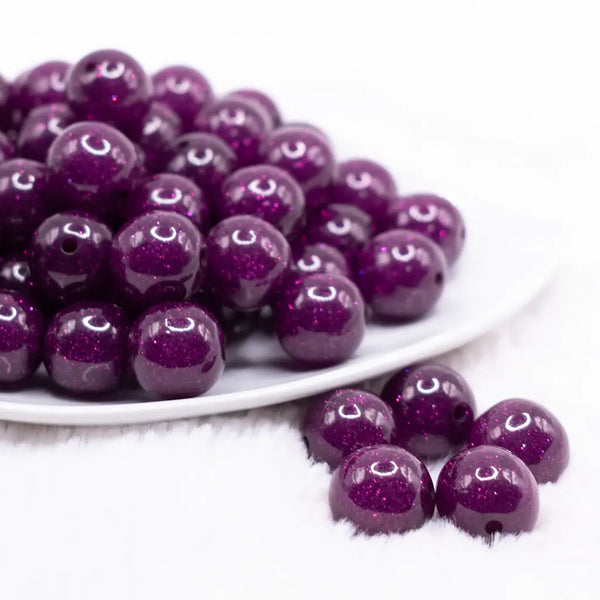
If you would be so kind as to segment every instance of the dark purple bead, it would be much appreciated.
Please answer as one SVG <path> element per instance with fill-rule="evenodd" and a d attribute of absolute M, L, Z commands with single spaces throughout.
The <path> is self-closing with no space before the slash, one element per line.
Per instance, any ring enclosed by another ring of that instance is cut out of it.
<path fill-rule="evenodd" d="M 363 159 L 353 159 L 337 164 L 330 193 L 330 202 L 335 203 L 349 204 L 358 207 L 369 215 L 378 228 L 385 224 L 390 204 L 396 193 L 396 185 L 390 173 L 382 166 L 374 162 Z"/>
<path fill-rule="evenodd" d="M 15 150 L 12 144 L 8 138 L 4 133 L 0 131 L 0 164 L 8 160 L 9 160 L 15 156 Z"/>
<path fill-rule="evenodd" d="M 124 225 L 114 238 L 111 256 L 111 264 L 115 281 L 120 298 L 129 306 L 136 308 L 150 306 L 159 302 L 188 299 L 198 289 L 202 282 L 204 271 L 203 251 L 204 247 L 202 236 L 194 224 L 187 218 L 175 212 L 159 211 L 152 211 L 136 218 Z"/>
<path fill-rule="evenodd" d="M 262 161 L 264 149 L 264 144 L 271 130 L 268 116 L 260 106 L 242 98 L 230 96 L 208 105 L 198 116 L 195 121 L 195 125 L 198 130 L 207 132 L 216 135 L 225 141 L 235 153 L 240 166 L 255 164 Z"/>
<path fill-rule="evenodd" d="M 256 217 L 245 215 L 237 215 L 224 220 L 213 227 L 207 239 L 207 262 L 210 287 L 218 301 L 234 309 L 246 311 L 255 310 L 270 303 L 286 275 L 291 253 L 287 240 L 274 226 Z"/>
<path fill-rule="evenodd" d="M 378 316 L 389 319 L 408 320 L 420 317 L 429 311 L 438 300 L 442 292 L 446 278 L 447 264 L 443 254 L 437 245 L 423 235 L 406 230 L 392 230 L 378 235 L 370 240 L 357 255 L 357 282 L 363 293 L 366 301 Z"/>
<path fill-rule="evenodd" d="M 240 89 L 229 93 L 227 96 L 240 97 L 256 104 L 264 111 L 268 114 L 270 121 L 271 128 L 280 126 L 281 122 L 281 116 L 278 107 L 272 99 L 264 93 L 258 90 L 252 89 Z"/>
<path fill-rule="evenodd" d="M 307 244 L 294 249 L 293 256 L 294 260 L 292 264 L 292 269 L 302 274 L 322 273 L 329 274 L 339 274 L 351 278 L 352 274 L 351 270 L 345 257 L 337 248 L 323 243 L 317 243 L 315 244 Z"/>
<path fill-rule="evenodd" d="M 110 286 L 110 276 L 108 261 L 112 237 L 111 231 L 104 223 L 92 216 L 69 212 L 55 214 L 43 221 L 34 234 L 30 246 L 30 265 L 34 281 L 39 292 L 53 302 L 64 304 L 80 300 L 94 299 L 105 294 Z"/>
<path fill-rule="evenodd" d="M 463 378 L 451 368 L 434 364 L 424 364 L 400 370 L 387 381 L 380 396 L 393 408 L 397 426 L 395 442 L 422 459 L 438 459 L 448 454 L 453 448 L 466 442 L 474 418 L 475 404 L 471 389 Z"/>
<path fill-rule="evenodd" d="M 67 127 L 55 140 L 50 147 L 47 161 L 50 190 L 55 200 L 62 208 L 80 210 L 106 217 L 114 218 L 122 213 L 122 206 L 134 182 L 138 167 L 137 156 L 134 146 L 120 131 L 108 125 L 97 122 L 81 122 Z"/>
<path fill-rule="evenodd" d="M 269 165 L 258 165 L 244 168 L 237 171 L 227 178 L 223 185 L 220 200 L 216 203 L 217 211 L 221 219 L 241 214 L 253 215 L 267 221 L 273 225 L 286 236 L 290 235 L 299 225 L 304 217 L 305 201 L 303 192 L 299 185 L 287 172 Z"/>
<path fill-rule="evenodd" d="M 10 122 L 10 114 L 11 86 L 5 78 L 0 75 L 0 130 L 4 130 L 8 129 Z"/>
<path fill-rule="evenodd" d="M 30 296 L 35 295 L 35 286 L 31 272 L 28 253 L 24 251 L 10 253 L 0 257 L 0 289 L 12 290 Z"/>
<path fill-rule="evenodd" d="M 418 232 L 428 237 L 438 244 L 444 253 L 450 266 L 454 263 L 463 249 L 465 238 L 465 226 L 462 216 L 455 206 L 443 198 L 430 194 L 418 194 L 399 198 L 389 207 L 388 228 L 394 228 L 407 229 Z"/>
<path fill-rule="evenodd" d="M 275 325 L 278 338 L 284 350 L 293 358 L 302 363 L 312 366 L 324 366 L 342 362 L 350 357 L 357 349 L 362 341 L 365 331 L 365 312 L 364 305 L 360 292 L 353 282 L 340 275 L 312 274 L 288 279 L 284 290 L 279 294 L 274 309 Z"/>
<path fill-rule="evenodd" d="M 17 292 L 0 291 L 0 386 L 18 384 L 30 376 L 36 369 L 40 361 L 44 328 L 44 320 L 40 310 L 31 300 Z"/>
<path fill-rule="evenodd" d="M 537 520 L 539 505 L 537 484 L 533 476 L 525 464 L 516 456 L 504 449 L 490 446 L 480 446 L 476 448 L 464 450 L 448 461 L 439 475 L 436 490 L 436 502 L 439 513 L 460 528 L 475 536 L 488 536 L 498 533 L 518 533 L 532 530 Z"/>
<path fill-rule="evenodd" d="M 12 159 L 0 165 L 0 239 L 7 245 L 19 245 L 28 242 L 33 232 L 36 228 L 50 212 L 46 179 L 46 169 L 44 164 L 26 159 Z"/>
<path fill-rule="evenodd" d="M 134 373 L 141 387 L 147 391 L 165 398 L 182 398 L 202 394 L 214 385 L 223 372 L 225 359 L 222 333 L 218 324 L 207 312 L 195 304 L 187 302 L 179 303 L 174 302 L 156 305 L 143 314 L 132 327 L 129 346 L 130 358 Z"/>
<path fill-rule="evenodd" d="M 169 106 L 181 119 L 183 131 L 191 131 L 194 127 L 194 120 L 198 113 L 213 100 L 213 93 L 207 79 L 195 69 L 180 65 L 165 67 L 152 77 L 155 99 Z"/>
<path fill-rule="evenodd" d="M 74 65 L 67 78 L 66 95 L 69 103 L 80 119 L 107 122 L 127 133 L 136 132 L 149 106 L 152 89 L 151 81 L 137 61 L 127 54 L 117 50 L 96 50 L 83 57 Z"/>
<path fill-rule="evenodd" d="M 468 445 L 470 447 L 484 445 L 497 446 L 507 449 L 520 458 L 528 466 L 538 483 L 556 482 L 569 462 L 569 445 L 567 435 L 562 425 L 552 413 L 537 403 L 522 399 L 511 399 L 499 402 L 477 418 L 471 430 Z"/>
<path fill-rule="evenodd" d="M 209 207 L 204 198 L 203 192 L 188 178 L 170 173 L 161 173 L 150 177 L 138 185 L 132 192 L 126 202 L 126 218 L 134 218 L 152 210 L 173 211 L 186 217 L 202 231 L 208 230 L 210 223 Z"/>
<path fill-rule="evenodd" d="M 306 439 L 310 455 L 318 461 L 323 461 L 333 468 L 337 467 L 344 457 L 358 449 L 366 446 L 391 443 L 394 427 L 394 418 L 391 409 L 378 397 L 368 392 L 352 389 L 338 389 L 324 395 L 313 401 L 304 420 L 303 433 Z"/>
<path fill-rule="evenodd" d="M 311 243 L 325 243 L 333 246 L 351 258 L 359 251 L 370 238 L 372 229 L 372 221 L 369 215 L 355 206 L 344 204 L 330 204 L 315 211 L 310 215 L 305 237 Z"/>
<path fill-rule="evenodd" d="M 43 162 L 46 161 L 48 150 L 53 141 L 61 134 L 64 129 L 75 122 L 76 118 L 66 103 L 44 105 L 34 108 L 26 118 L 21 128 L 17 141 L 18 152 L 22 156 Z"/>
<path fill-rule="evenodd" d="M 128 323 L 123 311 L 116 305 L 100 302 L 74 304 L 61 310 L 51 319 L 46 332 L 43 354 L 45 367 L 54 383 L 68 392 L 80 394 L 93 394 L 109 392 L 118 388 L 125 375 L 128 359 Z"/>
<path fill-rule="evenodd" d="M 325 203 L 327 199 L 327 192 L 331 182 L 335 165 L 334 158 L 327 139 L 319 133 L 308 127 L 287 125 L 274 130 L 270 136 L 266 145 L 266 161 L 289 172 L 300 184 L 305 194 L 309 211 Z"/>
<path fill-rule="evenodd" d="M 356 530 L 370 535 L 400 533 L 419 528 L 432 517 L 435 507 L 433 483 L 426 467 L 420 460 L 401 448 L 389 445 L 376 445 L 358 449 L 344 460 L 334 472 L 331 479 L 329 490 L 329 502 L 334 520 L 344 519 L 349 521 L 355 526 Z"/>

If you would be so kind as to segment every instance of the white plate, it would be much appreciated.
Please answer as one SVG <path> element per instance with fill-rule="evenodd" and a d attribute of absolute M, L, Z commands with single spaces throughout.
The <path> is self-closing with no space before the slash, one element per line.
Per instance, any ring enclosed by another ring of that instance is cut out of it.
<path fill-rule="evenodd" d="M 555 267 L 550 228 L 490 205 L 462 209 L 466 216 L 468 236 L 465 251 L 450 277 L 442 298 L 432 313 L 420 322 L 392 326 L 370 325 L 364 340 L 355 357 L 341 365 L 321 370 L 300 370 L 288 361 L 276 340 L 264 333 L 255 333 L 241 343 L 228 349 L 227 369 L 216 386 L 203 396 L 183 400 L 149 401 L 137 390 L 128 390 L 110 400 L 82 402 L 57 396 L 44 385 L 45 374 L 37 378 L 32 389 L 10 393 L 0 392 L 0 419 L 36 423 L 74 425 L 126 424 L 184 418 L 245 409 L 294 400 L 336 387 L 358 382 L 455 348 L 482 334 L 524 306 L 547 282 Z"/>

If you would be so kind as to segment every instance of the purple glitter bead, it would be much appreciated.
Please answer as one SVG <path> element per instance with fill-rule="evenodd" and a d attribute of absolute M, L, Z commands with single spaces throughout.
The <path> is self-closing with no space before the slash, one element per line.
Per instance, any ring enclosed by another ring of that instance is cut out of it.
<path fill-rule="evenodd" d="M 170 173 L 163 173 L 152 176 L 139 184 L 132 192 L 126 202 L 126 215 L 128 219 L 134 218 L 152 210 L 173 211 L 186 217 L 202 231 L 208 230 L 210 224 L 209 206 L 205 200 L 203 192 L 188 178 Z"/>
<path fill-rule="evenodd" d="M 446 278 L 447 264 L 443 254 L 437 245 L 423 235 L 405 230 L 392 230 L 376 236 L 367 243 L 357 257 L 357 282 L 363 293 L 366 301 L 378 316 L 390 319 L 408 320 L 420 317 L 430 310 L 440 297 Z"/>
<path fill-rule="evenodd" d="M 462 216 L 455 206 L 443 198 L 430 194 L 417 194 L 397 199 L 389 208 L 388 228 L 394 228 L 407 229 L 418 232 L 428 237 L 438 244 L 444 253 L 450 266 L 455 262 L 463 249 L 465 238 L 465 226 Z"/>
<path fill-rule="evenodd" d="M 17 145 L 20 155 L 35 160 L 46 162 L 48 150 L 53 141 L 60 135 L 65 128 L 74 123 L 76 119 L 70 108 L 65 104 L 58 103 L 45 105 L 35 108 L 29 113 L 22 126 L 17 141 Z"/>
<path fill-rule="evenodd" d="M 537 403 L 521 399 L 511 399 L 499 402 L 477 418 L 470 432 L 468 447 L 484 445 L 497 446 L 507 449 L 517 456 L 528 466 L 538 483 L 556 482 L 569 462 L 569 445 L 567 435 L 562 425 L 552 413 Z"/>
<path fill-rule="evenodd" d="M 293 256 L 294 260 L 291 266 L 293 270 L 306 275 L 314 273 L 337 274 L 350 278 L 353 276 L 345 256 L 336 247 L 321 243 L 309 244 L 294 249 Z"/>
<path fill-rule="evenodd" d="M 261 162 L 264 150 L 264 144 L 270 132 L 269 116 L 262 108 L 254 103 L 241 98 L 229 96 L 209 105 L 198 115 L 195 121 L 195 125 L 198 130 L 214 134 L 224 140 L 232 149 L 235 153 L 240 166 L 251 165 Z"/>
<path fill-rule="evenodd" d="M 229 93 L 226 97 L 240 97 L 246 100 L 257 104 L 262 110 L 268 114 L 271 128 L 280 126 L 281 122 L 281 116 L 278 107 L 272 99 L 264 93 L 258 90 L 250 89 L 240 89 Z"/>
<path fill-rule="evenodd" d="M 178 213 L 163 211 L 153 211 L 142 215 L 125 224 L 115 237 L 111 254 L 111 264 L 119 295 L 129 307 L 145 307 L 161 302 L 173 300 L 183 300 L 189 298 L 201 285 L 204 273 L 203 251 L 204 247 L 202 235 L 191 221 Z"/>
<path fill-rule="evenodd" d="M 46 332 L 43 354 L 45 367 L 54 383 L 68 392 L 80 394 L 93 394 L 109 392 L 118 388 L 125 375 L 128 358 L 127 346 L 128 338 L 128 323 L 123 311 L 116 305 L 99 302 L 74 304 L 61 310 L 51 319 Z"/>
<path fill-rule="evenodd" d="M 106 122 L 127 133 L 136 132 L 149 106 L 152 88 L 151 81 L 137 61 L 127 54 L 116 50 L 98 50 L 85 56 L 74 65 L 67 78 L 66 95 L 69 103 L 80 119 Z"/>
<path fill-rule="evenodd" d="M 327 462 L 331 468 L 337 467 L 345 456 L 362 447 L 379 444 L 390 444 L 394 430 L 394 419 L 391 409 L 378 397 L 368 392 L 352 389 L 340 389 L 328 393 L 313 402 L 308 410 L 303 427 L 303 433 L 306 439 L 310 455 L 318 461 Z"/>
<path fill-rule="evenodd" d="M 14 157 L 15 153 L 14 147 L 8 138 L 4 133 L 0 131 L 0 164 Z"/>
<path fill-rule="evenodd" d="M 355 159 L 339 163 L 336 168 L 330 193 L 330 202 L 354 205 L 368 214 L 379 229 L 385 223 L 392 198 L 396 195 L 396 184 L 388 171 L 377 163 L 363 159 Z"/>
<path fill-rule="evenodd" d="M 270 136 L 266 145 L 266 161 L 289 172 L 300 184 L 305 194 L 308 209 L 310 210 L 323 204 L 327 199 L 327 192 L 332 180 L 334 168 L 334 158 L 328 142 L 321 134 L 308 127 L 287 125 L 274 130 Z"/>
<path fill-rule="evenodd" d="M 281 285 L 286 274 L 291 252 L 287 240 L 274 226 L 256 217 L 245 215 L 237 215 L 224 220 L 212 228 L 207 240 L 207 260 L 209 279 L 209 285 L 218 301 L 237 310 L 250 311 L 258 309 L 272 301 L 275 293 Z"/>
<path fill-rule="evenodd" d="M 44 320 L 40 309 L 26 297 L 16 292 L 0 291 L 0 387 L 21 383 L 35 371 L 40 362 L 42 343 L 44 332 Z"/>
<path fill-rule="evenodd" d="M 34 234 L 30 246 L 30 265 L 36 288 L 49 300 L 61 304 L 98 297 L 105 293 L 110 286 L 110 273 L 108 267 L 108 261 L 112 237 L 111 231 L 104 223 L 92 216 L 70 212 L 55 214 L 42 222 Z"/>
<path fill-rule="evenodd" d="M 210 85 L 204 76 L 193 68 L 180 65 L 165 67 L 152 77 L 155 99 L 169 106 L 181 119 L 183 131 L 191 131 L 194 127 L 194 120 L 198 113 L 213 100 L 213 94 Z"/>
<path fill-rule="evenodd" d="M 29 262 L 29 257 L 27 251 L 20 251 L 7 254 L 0 258 L 0 289 L 12 290 L 30 296 L 35 295 L 35 285 L 31 273 Z"/>
<path fill-rule="evenodd" d="M 481 446 L 462 451 L 446 463 L 439 476 L 436 491 L 436 502 L 440 515 L 474 536 L 488 536 L 498 533 L 518 533 L 532 530 L 536 522 L 539 508 L 538 490 L 535 479 L 525 464 L 516 456 L 504 449 L 490 446 Z"/>
<path fill-rule="evenodd" d="M 305 201 L 303 192 L 299 185 L 287 172 L 269 165 L 258 165 L 240 169 L 227 178 L 223 184 L 221 197 L 217 205 L 217 211 L 221 219 L 241 214 L 246 214 L 258 217 L 272 224 L 286 236 L 290 235 L 298 226 L 304 217 Z"/>
<path fill-rule="evenodd" d="M 466 381 L 453 369 L 441 365 L 431 364 L 424 364 L 400 370 L 387 381 L 381 394 L 382 399 L 392 407 L 396 420 L 397 428 L 394 442 L 403 447 L 422 459 L 435 459 L 443 457 L 455 447 L 466 442 L 474 418 L 475 406 L 473 395 Z"/>
<path fill-rule="evenodd" d="M 294 359 L 309 366 L 323 366 L 342 362 L 347 359 L 356 351 L 363 339 L 365 330 L 365 311 L 361 294 L 353 282 L 340 275 L 312 274 L 286 280 L 286 287 L 279 296 L 274 307 L 275 325 L 278 338 L 284 350 Z"/>
<path fill-rule="evenodd" d="M 329 502 L 334 520 L 349 520 L 355 526 L 356 530 L 370 535 L 400 533 L 419 528 L 432 517 L 435 505 L 433 483 L 425 465 L 417 458 L 401 448 L 389 445 L 376 445 L 358 449 L 344 460 L 333 473 L 329 490 Z"/>
<path fill-rule="evenodd" d="M 26 159 L 12 159 L 0 165 L 0 239 L 7 245 L 14 245 L 27 243 L 35 229 L 50 212 L 46 180 L 46 167 L 41 163 Z"/>
<path fill-rule="evenodd" d="M 106 217 L 114 217 L 121 214 L 122 204 L 132 187 L 137 168 L 137 156 L 134 146 L 120 131 L 106 124 L 95 122 L 81 122 L 70 126 L 63 131 L 50 146 L 47 162 L 49 182 L 52 194 L 62 208 L 80 210 Z"/>
<path fill-rule="evenodd" d="M 131 329 L 129 348 L 131 363 L 138 382 L 144 390 L 166 398 L 182 398 L 202 394 L 214 385 L 223 372 L 225 359 L 222 333 L 218 324 L 206 311 L 194 304 L 187 302 L 160 304 L 151 308 L 138 319 Z"/>

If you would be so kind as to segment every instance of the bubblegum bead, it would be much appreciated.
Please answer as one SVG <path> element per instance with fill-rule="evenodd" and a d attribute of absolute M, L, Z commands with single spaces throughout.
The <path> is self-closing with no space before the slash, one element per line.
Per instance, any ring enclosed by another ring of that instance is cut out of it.
<path fill-rule="evenodd" d="M 278 127 L 281 123 L 281 116 L 278 107 L 272 99 L 263 92 L 253 89 L 240 89 L 229 93 L 227 96 L 239 97 L 256 104 L 264 111 L 268 114 L 271 127 Z"/>
<path fill-rule="evenodd" d="M 238 97 L 228 96 L 209 105 L 199 114 L 195 121 L 195 125 L 198 130 L 214 134 L 224 140 L 235 153 L 240 166 L 249 165 L 261 162 L 264 150 L 263 146 L 271 129 L 268 116 L 261 107 L 247 100 Z"/>
<path fill-rule="evenodd" d="M 217 211 L 221 219 L 241 214 L 247 214 L 256 216 L 272 224 L 287 237 L 300 225 L 304 215 L 305 203 L 304 195 L 298 183 L 286 172 L 276 167 L 268 165 L 258 165 L 240 169 L 227 178 L 223 184 L 221 196 L 217 206 Z"/>
<path fill-rule="evenodd" d="M 351 357 L 362 341 L 365 331 L 365 311 L 361 294 L 353 282 L 340 275 L 312 274 L 288 279 L 274 306 L 275 328 L 281 346 L 292 358 L 304 364 L 317 367 L 339 363 Z"/>
<path fill-rule="evenodd" d="M 237 215 L 224 220 L 213 227 L 207 238 L 207 250 L 208 284 L 218 301 L 231 308 L 244 311 L 250 311 L 258 309 L 272 301 L 286 274 L 291 254 L 289 244 L 283 235 L 272 225 L 256 217 L 245 215 Z"/>
<path fill-rule="evenodd" d="M 223 372 L 225 359 L 222 333 L 218 324 L 207 312 L 198 306 L 189 302 L 179 303 L 174 302 L 156 305 L 143 314 L 132 326 L 129 345 L 130 361 L 138 382 L 143 389 L 153 394 L 167 398 L 180 398 L 194 396 L 204 393 L 214 385 Z"/>
<path fill-rule="evenodd" d="M 65 102 L 66 97 L 65 92 L 67 76 L 70 67 L 69 63 L 62 61 L 49 61 L 36 66 L 19 78 L 15 85 L 13 104 L 13 110 L 17 110 L 23 118 L 35 107 L 48 104 Z"/>
<path fill-rule="evenodd" d="M 337 248 L 323 243 L 317 243 L 315 244 L 307 244 L 294 249 L 293 256 L 292 269 L 302 274 L 322 273 L 329 274 L 339 274 L 351 278 L 352 274 L 351 270 L 345 257 Z"/>
<path fill-rule="evenodd" d="M 267 141 L 265 162 L 286 170 L 298 181 L 305 193 L 308 210 L 323 204 L 327 199 L 328 189 L 332 180 L 335 162 L 327 139 L 317 131 L 301 125 L 296 126 L 288 125 L 274 130 Z"/>
<path fill-rule="evenodd" d="M 194 120 L 199 112 L 213 100 L 213 93 L 209 83 L 205 77 L 195 69 L 181 65 L 167 67 L 157 72 L 152 78 L 154 89 L 153 98 L 169 106 L 181 119 L 183 131 L 191 131 L 194 126 Z"/>
<path fill-rule="evenodd" d="M 436 489 L 436 503 L 440 515 L 474 536 L 490 536 L 497 533 L 514 534 L 533 530 L 537 519 L 539 507 L 538 490 L 535 478 L 521 459 L 505 449 L 489 446 L 480 446 L 476 448 L 464 450 L 448 461 L 440 473 Z"/>
<path fill-rule="evenodd" d="M 13 145 L 8 138 L 4 133 L 0 131 L 0 164 L 14 157 L 15 151 Z"/>
<path fill-rule="evenodd" d="M 472 392 L 466 381 L 453 369 L 441 365 L 425 364 L 400 370 L 386 382 L 380 397 L 391 406 L 394 412 L 397 426 L 395 442 L 420 458 L 425 459 L 436 459 L 447 455 L 453 448 L 466 442 L 474 419 L 475 404 Z"/>
<path fill-rule="evenodd" d="M 428 237 L 438 244 L 444 253 L 449 265 L 453 264 L 462 252 L 465 239 L 465 226 L 462 216 L 455 206 L 443 198 L 430 194 L 417 194 L 399 198 L 390 207 L 388 220 L 389 224 L 388 228 L 409 229 L 420 233 Z"/>
<path fill-rule="evenodd" d="M 376 445 L 358 449 L 344 460 L 334 472 L 331 479 L 329 490 L 329 502 L 333 518 L 337 520 L 343 519 L 351 522 L 357 531 L 371 535 L 401 533 L 422 527 L 432 516 L 435 508 L 433 483 L 425 465 L 418 459 L 403 449 L 389 445 Z"/>
<path fill-rule="evenodd" d="M 396 195 L 396 185 L 391 175 L 384 167 L 372 161 L 363 159 L 354 159 L 339 163 L 336 167 L 330 192 L 330 202 L 335 203 L 349 204 L 358 207 L 369 215 L 375 224 L 379 227 L 385 224 L 392 198 Z"/>
<path fill-rule="evenodd" d="M 44 332 L 44 320 L 40 309 L 26 297 L 17 292 L 7 291 L 0 291 L 0 386 L 18 384 L 28 378 L 36 369 L 40 362 L 42 343 Z"/>
<path fill-rule="evenodd" d="M 101 221 L 92 216 L 70 212 L 57 213 L 43 221 L 33 235 L 30 246 L 30 264 L 35 285 L 45 297 L 54 302 L 62 304 L 96 297 L 105 294 L 111 283 L 108 262 L 112 236 L 110 229 Z"/>
<path fill-rule="evenodd" d="M 366 301 L 372 308 L 375 314 L 388 319 L 405 320 L 415 319 L 424 315 L 435 305 L 442 293 L 446 277 L 447 265 L 445 258 L 438 246 L 423 235 L 405 230 L 392 230 L 378 235 L 370 240 L 357 255 L 356 265 L 357 282 L 363 293 Z"/>
<path fill-rule="evenodd" d="M 67 104 L 58 103 L 40 106 L 33 109 L 26 118 L 21 128 L 17 141 L 17 147 L 20 155 L 35 160 L 46 162 L 48 150 L 53 141 L 61 134 L 64 129 L 76 121 L 75 116 Z"/>
<path fill-rule="evenodd" d="M 12 159 L 0 165 L 0 239 L 9 244 L 17 244 L 28 242 L 31 235 L 36 228 L 50 212 L 46 179 L 46 169 L 44 164 L 26 159 Z"/>
<path fill-rule="evenodd" d="M 134 218 L 152 210 L 173 211 L 186 217 L 203 232 L 209 228 L 209 207 L 204 198 L 203 192 L 189 179 L 182 176 L 170 173 L 161 173 L 150 177 L 136 186 L 126 201 L 125 211 L 127 218 Z"/>
<path fill-rule="evenodd" d="M 115 305 L 101 302 L 91 302 L 72 305 L 58 312 L 50 321 L 46 332 L 43 353 L 45 367 L 53 382 L 65 391 L 80 394 L 94 394 L 110 392 L 118 388 L 122 381 L 126 372 L 127 362 L 128 323 L 122 309 Z"/>
<path fill-rule="evenodd" d="M 61 208 L 81 210 L 105 217 L 114 217 L 121 214 L 122 205 L 132 186 L 134 177 L 137 171 L 137 156 L 134 146 L 120 131 L 106 124 L 97 122 L 80 122 L 70 126 L 63 131 L 50 146 L 47 162 L 50 191 Z"/>
<path fill-rule="evenodd" d="M 0 289 L 12 290 L 30 296 L 35 293 L 35 286 L 31 272 L 29 261 L 28 253 L 24 251 L 10 253 L 0 257 Z"/>
<path fill-rule="evenodd" d="M 135 132 L 138 128 L 149 107 L 152 89 L 151 81 L 137 61 L 127 54 L 116 50 L 98 50 L 83 57 L 74 65 L 67 78 L 66 95 L 69 103 L 80 119 L 107 122 L 128 133 Z"/>
<path fill-rule="evenodd" d="M 538 483 L 556 482 L 564 471 L 569 461 L 569 445 L 567 435 L 562 425 L 552 413 L 537 403 L 522 399 L 511 399 L 499 402 L 477 418 L 471 430 L 468 445 L 470 447 L 485 445 L 502 447 L 516 455 L 528 466 Z"/>
<path fill-rule="evenodd" d="M 311 404 L 303 424 L 303 433 L 307 442 L 309 453 L 315 460 L 325 462 L 332 468 L 337 467 L 345 456 L 362 447 L 379 444 L 390 444 L 394 430 L 394 419 L 391 409 L 378 397 L 368 392 L 352 389 L 339 389 L 320 397 Z"/>
<path fill-rule="evenodd" d="M 203 251 L 204 247 L 202 235 L 191 221 L 178 213 L 160 210 L 149 212 L 130 221 L 121 228 L 114 238 L 111 254 L 111 266 L 119 295 L 129 307 L 146 307 L 160 302 L 187 299 L 196 291 L 202 282 L 204 271 Z"/>

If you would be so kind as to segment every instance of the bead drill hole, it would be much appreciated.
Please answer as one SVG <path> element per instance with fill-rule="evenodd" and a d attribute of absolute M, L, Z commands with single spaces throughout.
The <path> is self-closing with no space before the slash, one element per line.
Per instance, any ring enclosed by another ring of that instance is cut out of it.
<path fill-rule="evenodd" d="M 437 285 L 441 285 L 443 282 L 444 278 L 442 273 L 440 272 L 441 273 L 437 273 L 434 280 Z"/>
<path fill-rule="evenodd" d="M 490 534 L 500 533 L 502 532 L 503 528 L 502 524 L 498 521 L 493 520 L 491 521 L 490 521 L 486 524 L 485 529 L 486 533 Z"/>
<path fill-rule="evenodd" d="M 466 416 L 467 414 L 467 410 L 465 406 L 461 405 L 454 407 L 453 413 L 452 415 L 454 420 L 458 421 L 462 421 Z"/>
<path fill-rule="evenodd" d="M 77 241 L 72 238 L 68 238 L 62 241 L 61 248 L 64 254 L 72 254 L 76 252 L 77 248 Z"/>

